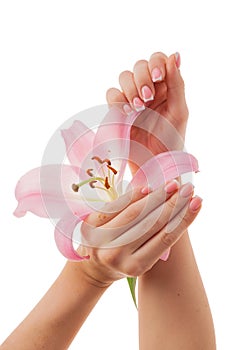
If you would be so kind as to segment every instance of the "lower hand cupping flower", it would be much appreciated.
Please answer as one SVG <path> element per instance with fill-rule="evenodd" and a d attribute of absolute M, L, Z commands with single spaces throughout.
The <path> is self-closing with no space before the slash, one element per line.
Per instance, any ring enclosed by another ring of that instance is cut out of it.
<path fill-rule="evenodd" d="M 107 286 L 116 280 L 126 277 L 136 277 L 141 275 L 150 270 L 153 266 L 165 252 L 173 246 L 197 215 L 201 206 L 201 199 L 198 197 L 193 197 L 193 187 L 191 183 L 184 185 L 180 188 L 177 181 L 173 180 L 158 189 L 147 194 L 143 194 L 139 188 L 120 197 L 113 203 L 107 204 L 101 213 L 95 212 L 89 215 L 82 224 L 81 229 L 84 240 L 88 243 L 86 246 L 80 246 L 78 251 L 82 254 L 84 253 L 89 255 L 90 259 L 80 263 L 87 279 L 91 283 L 100 286 Z M 91 245 L 101 246 L 102 243 L 106 244 L 107 240 L 112 248 L 104 249 L 91 247 Z M 132 293 L 135 302 L 135 296 L 133 288 Z"/>

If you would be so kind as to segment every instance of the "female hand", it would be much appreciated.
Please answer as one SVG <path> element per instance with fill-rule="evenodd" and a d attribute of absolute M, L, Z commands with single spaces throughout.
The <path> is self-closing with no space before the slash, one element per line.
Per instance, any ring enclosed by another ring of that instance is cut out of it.
<path fill-rule="evenodd" d="M 180 189 L 177 181 L 173 180 L 164 186 L 154 191 L 144 195 L 139 189 L 127 193 L 114 202 L 107 204 L 104 211 L 100 213 L 96 212 L 90 215 L 86 221 L 82 224 L 81 230 L 85 244 L 79 247 L 79 254 L 89 254 L 91 259 L 78 263 L 81 267 L 84 277 L 92 284 L 105 287 L 109 285 L 114 281 L 127 276 L 139 276 L 151 269 L 154 264 L 158 261 L 161 255 L 165 252 L 179 240 L 182 234 L 196 217 L 201 207 L 201 200 L 198 196 L 193 198 L 193 187 L 191 183 L 185 184 Z"/>
<path fill-rule="evenodd" d="M 126 115 L 130 113 L 134 110 L 142 112 L 137 118 L 132 129 L 131 135 L 131 139 L 137 143 L 141 144 L 151 151 L 152 155 L 156 155 L 162 152 L 169 150 L 182 149 L 184 140 L 186 127 L 188 116 L 188 110 L 185 98 L 184 89 L 184 82 L 179 71 L 180 61 L 180 55 L 177 53 L 167 57 L 164 53 L 156 52 L 150 57 L 149 61 L 143 60 L 137 61 L 134 66 L 133 71 L 124 71 L 119 75 L 119 80 L 122 91 L 112 88 L 107 91 L 106 97 L 109 105 L 119 105 Z M 144 110 L 145 107 L 149 107 L 155 113 L 148 113 L 148 109 Z M 135 145 L 132 143 L 131 155 L 133 155 Z M 130 168 L 134 172 L 138 169 L 135 165 Z M 146 159 L 141 159 L 142 164 Z"/>

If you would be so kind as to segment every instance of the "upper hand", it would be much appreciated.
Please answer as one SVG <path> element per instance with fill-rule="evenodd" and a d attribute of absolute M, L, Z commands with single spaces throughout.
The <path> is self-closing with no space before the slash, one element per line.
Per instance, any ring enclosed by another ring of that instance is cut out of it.
<path fill-rule="evenodd" d="M 188 110 L 185 98 L 184 89 L 184 82 L 179 71 L 180 59 L 179 54 L 174 54 L 169 57 L 162 53 L 153 53 L 149 60 L 150 61 L 142 60 L 137 61 L 134 66 L 133 71 L 123 71 L 119 76 L 119 80 L 122 91 L 112 88 L 107 91 L 106 97 L 109 105 L 119 105 L 122 110 L 126 115 L 134 110 L 139 110 L 147 107 L 154 111 L 154 113 L 148 113 L 148 111 L 142 111 L 140 115 L 136 120 L 135 124 L 132 128 L 131 139 L 145 146 L 155 155 L 168 150 L 182 149 L 185 136 L 186 127 L 188 116 Z M 142 163 L 146 160 L 142 159 Z"/>

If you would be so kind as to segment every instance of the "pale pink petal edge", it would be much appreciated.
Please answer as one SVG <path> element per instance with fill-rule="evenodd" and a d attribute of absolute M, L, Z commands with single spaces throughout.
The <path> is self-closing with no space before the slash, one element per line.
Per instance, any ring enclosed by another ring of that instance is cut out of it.
<path fill-rule="evenodd" d="M 69 260 L 74 261 L 79 261 L 86 260 L 90 258 L 90 256 L 80 256 L 75 249 L 74 250 L 72 235 L 73 237 L 73 232 L 76 226 L 82 219 L 74 216 L 69 215 L 69 216 L 60 220 L 57 225 L 54 232 L 55 243 L 56 243 L 58 249 L 63 256 Z"/>

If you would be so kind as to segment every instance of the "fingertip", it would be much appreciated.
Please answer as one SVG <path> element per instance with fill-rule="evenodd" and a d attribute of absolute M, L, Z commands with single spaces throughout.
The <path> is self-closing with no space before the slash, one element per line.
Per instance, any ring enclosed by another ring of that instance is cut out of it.
<path fill-rule="evenodd" d="M 122 103 L 126 101 L 126 100 L 123 94 L 119 89 L 112 87 L 113 88 L 109 88 L 106 92 L 106 99 L 108 104 L 111 105 L 118 103 Z"/>
<path fill-rule="evenodd" d="M 172 74 L 177 74 L 178 77 L 178 75 L 181 61 L 180 60 L 180 55 L 177 51 L 177 53 L 175 53 L 170 56 L 169 57 L 167 61 L 166 69 L 167 73 L 171 75 Z"/>
<path fill-rule="evenodd" d="M 203 199 L 201 197 L 197 196 L 196 196 L 192 198 L 190 202 L 189 207 L 191 211 L 191 212 L 195 213 L 199 211 L 201 208 Z"/>
<path fill-rule="evenodd" d="M 110 103 L 112 92 L 116 89 L 112 88 L 109 88 L 106 92 L 105 97 L 106 95 L 106 99 L 108 103 L 109 105 Z"/>
<path fill-rule="evenodd" d="M 151 186 L 149 185 L 147 186 L 146 186 L 141 189 L 141 193 L 145 195 L 146 195 L 152 192 L 153 190 Z"/>
<path fill-rule="evenodd" d="M 166 184 L 164 188 L 165 192 L 169 194 L 173 192 L 178 190 L 180 185 L 178 181 L 175 179 L 172 180 L 167 183 Z"/>
<path fill-rule="evenodd" d="M 170 255 L 170 248 L 167 250 L 161 255 L 160 260 L 167 261 Z"/>
<path fill-rule="evenodd" d="M 177 68 L 179 69 L 181 64 L 181 57 L 179 52 L 177 52 L 174 54 L 175 58 L 175 63 Z"/>

